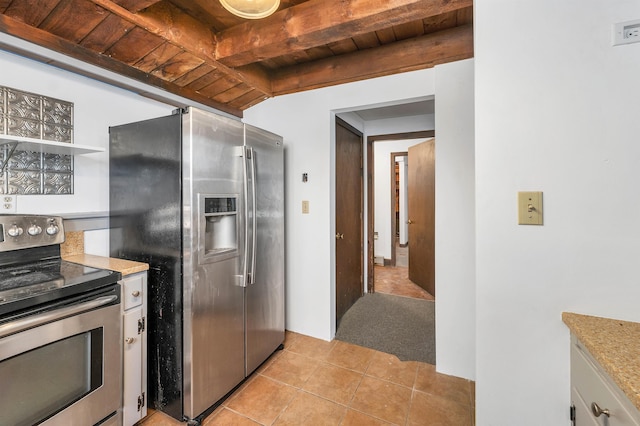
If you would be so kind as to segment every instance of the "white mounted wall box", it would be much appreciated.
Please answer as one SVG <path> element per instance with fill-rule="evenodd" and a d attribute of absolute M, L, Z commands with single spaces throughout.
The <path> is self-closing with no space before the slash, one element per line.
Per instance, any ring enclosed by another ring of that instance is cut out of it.
<path fill-rule="evenodd" d="M 640 42 L 640 19 L 630 21 L 613 24 L 613 45 L 620 45 L 633 43 Z"/>

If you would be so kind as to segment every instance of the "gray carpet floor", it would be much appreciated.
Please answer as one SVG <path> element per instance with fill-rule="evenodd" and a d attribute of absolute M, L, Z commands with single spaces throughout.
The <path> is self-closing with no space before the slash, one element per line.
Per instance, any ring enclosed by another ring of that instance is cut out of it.
<path fill-rule="evenodd" d="M 395 355 L 402 361 L 412 360 L 435 364 L 435 303 L 431 301 L 377 293 L 364 295 L 343 315 L 336 333 L 336 339 Z"/>

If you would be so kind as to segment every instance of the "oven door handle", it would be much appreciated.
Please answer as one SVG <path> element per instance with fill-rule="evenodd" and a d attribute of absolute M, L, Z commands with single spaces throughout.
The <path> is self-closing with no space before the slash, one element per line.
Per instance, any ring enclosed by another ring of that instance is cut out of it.
<path fill-rule="evenodd" d="M 95 299 L 75 305 L 57 309 L 53 311 L 27 317 L 10 322 L 6 324 L 0 325 L 0 339 L 9 335 L 52 322 L 106 305 L 110 304 L 118 299 L 118 295 L 111 295 L 109 296 L 102 296 Z"/>

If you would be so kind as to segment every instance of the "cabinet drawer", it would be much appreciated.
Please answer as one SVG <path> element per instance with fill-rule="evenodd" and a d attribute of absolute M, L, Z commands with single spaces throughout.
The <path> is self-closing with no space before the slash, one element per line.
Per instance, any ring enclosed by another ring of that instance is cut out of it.
<path fill-rule="evenodd" d="M 635 413 L 624 395 L 589 354 L 585 350 L 580 343 L 574 340 L 571 350 L 571 372 L 572 394 L 573 401 L 576 406 L 576 426 L 584 425 L 623 426 L 640 426 Z M 603 414 L 597 417 L 590 411 L 594 401 L 600 408 L 609 410 L 609 417 Z"/>
<path fill-rule="evenodd" d="M 133 275 L 125 277 L 122 282 L 123 286 L 123 301 L 124 311 L 141 305 L 143 301 L 143 291 L 144 287 L 143 282 L 143 274 Z"/>

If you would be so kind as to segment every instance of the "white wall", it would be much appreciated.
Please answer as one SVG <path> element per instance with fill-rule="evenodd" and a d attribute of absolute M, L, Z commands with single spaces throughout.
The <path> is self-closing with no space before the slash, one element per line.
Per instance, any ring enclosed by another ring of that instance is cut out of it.
<path fill-rule="evenodd" d="M 285 144 L 286 196 L 286 247 L 287 253 L 286 276 L 286 326 L 290 330 L 328 340 L 333 338 L 335 331 L 335 262 L 334 244 L 335 224 L 332 215 L 335 197 L 333 177 L 334 157 L 334 115 L 364 106 L 434 95 L 433 74 L 432 69 L 347 84 L 273 98 L 245 111 L 245 122 L 261 127 L 283 136 Z M 301 200 L 310 200 L 310 214 L 301 215 Z M 300 177 L 303 172 L 309 172 L 309 182 L 303 184 Z"/>
<path fill-rule="evenodd" d="M 108 170 L 108 126 L 169 114 L 174 107 L 144 98 L 137 95 L 51 66 L 2 51 L 0 51 L 0 68 L 2 72 L 1 85 L 60 99 L 74 103 L 74 143 L 103 148 L 107 152 L 74 156 L 74 195 L 17 195 L 17 213 L 60 213 L 101 212 L 108 211 L 109 204 Z"/>
<path fill-rule="evenodd" d="M 436 130 L 435 156 L 436 172 L 436 237 L 435 264 L 436 284 L 436 362 L 438 371 L 475 380 L 475 230 L 474 115 L 474 60 L 465 60 L 436 67 L 436 96 L 435 100 Z"/>
<path fill-rule="evenodd" d="M 374 183 L 374 231 L 378 233 L 378 240 L 375 241 L 374 248 L 374 256 L 382 256 L 386 259 L 391 259 L 393 239 L 391 227 L 391 211 L 392 207 L 391 194 L 391 162 L 390 157 L 392 152 L 406 152 L 409 147 L 420 143 L 428 139 L 426 137 L 421 139 L 412 139 L 393 141 L 380 141 L 374 142 L 374 168 L 375 172 Z"/>
<path fill-rule="evenodd" d="M 638 194 L 638 165 L 640 158 L 638 100 L 640 85 L 640 44 L 611 47 L 612 23 L 640 18 L 640 2 L 633 0 L 499 0 L 476 0 L 475 5 L 477 244 L 477 425 L 569 425 L 569 334 L 560 317 L 565 310 L 640 322 L 640 289 L 637 266 L 640 255 L 640 198 Z M 544 226 L 517 226 L 516 221 L 516 193 L 523 190 L 544 191 Z"/>

